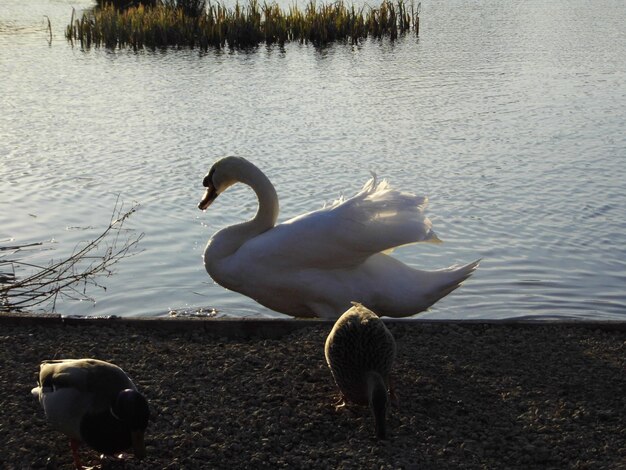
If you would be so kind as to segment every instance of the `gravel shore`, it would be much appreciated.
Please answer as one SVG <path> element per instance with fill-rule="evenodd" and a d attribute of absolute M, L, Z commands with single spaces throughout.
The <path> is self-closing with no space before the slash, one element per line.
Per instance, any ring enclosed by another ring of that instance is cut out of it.
<path fill-rule="evenodd" d="M 153 416 L 146 437 L 149 457 L 143 461 L 103 461 L 102 469 L 242 469 L 247 468 L 340 469 L 517 469 L 545 468 L 626 469 L 626 329 L 547 324 L 526 325 L 423 323 L 392 323 L 388 326 L 397 340 L 398 354 L 394 376 L 400 404 L 390 412 L 388 441 L 376 441 L 371 416 L 366 408 L 335 409 L 333 403 L 340 397 L 324 360 L 323 343 L 333 324 L 313 324 L 274 339 L 253 338 L 237 339 L 204 334 L 204 328 L 170 329 L 149 328 L 113 322 L 81 325 L 24 323 L 0 323 L 0 450 L 0 469 L 73 468 L 67 439 L 46 425 L 43 412 L 29 392 L 37 381 L 38 365 L 42 359 L 92 357 L 116 363 L 128 372 L 150 403 Z M 100 463 L 95 453 L 83 448 L 85 462 Z"/>

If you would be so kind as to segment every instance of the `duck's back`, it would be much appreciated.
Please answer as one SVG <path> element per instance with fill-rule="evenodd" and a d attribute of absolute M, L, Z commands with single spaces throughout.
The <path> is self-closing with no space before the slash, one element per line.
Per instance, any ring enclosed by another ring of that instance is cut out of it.
<path fill-rule="evenodd" d="M 381 320 L 372 312 L 360 305 L 355 305 L 339 318 L 328 337 L 325 346 L 325 356 L 334 378 L 338 386 L 347 400 L 360 404 L 368 404 L 367 389 L 367 372 L 372 371 L 378 372 L 387 383 L 396 353 L 396 347 L 394 338 Z"/>
<path fill-rule="evenodd" d="M 112 400 L 118 392 L 126 388 L 135 389 L 135 385 L 122 369 L 116 365 L 95 359 L 86 358 L 82 359 L 45 360 L 40 366 L 40 383 L 41 387 L 68 388 L 74 388 L 82 393 L 91 394 L 97 394 L 103 398 L 103 402 L 93 404 L 99 409 L 108 409 Z"/>
<path fill-rule="evenodd" d="M 128 388 L 135 389 L 134 385 L 128 376 L 118 366 L 94 359 L 64 359 L 43 361 L 40 366 L 39 385 L 31 391 L 39 400 L 51 425 L 72 438 L 82 439 L 80 430 L 84 416 L 88 414 L 108 412 L 114 399 L 119 391 Z"/>

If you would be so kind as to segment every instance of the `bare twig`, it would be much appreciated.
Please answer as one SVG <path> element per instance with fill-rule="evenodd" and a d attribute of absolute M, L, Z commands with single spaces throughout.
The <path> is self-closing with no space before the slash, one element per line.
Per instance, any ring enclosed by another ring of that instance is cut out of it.
<path fill-rule="evenodd" d="M 136 204 L 123 213 L 123 205 L 117 200 L 109 225 L 99 236 L 83 245 L 77 245 L 71 256 L 60 261 L 51 261 L 47 267 L 15 259 L 0 259 L 0 312 L 27 310 L 47 304 L 50 311 L 55 310 L 57 300 L 61 298 L 96 301 L 86 293 L 89 285 L 107 289 L 96 280 L 101 275 L 109 276 L 113 274 L 113 266 L 126 257 L 134 255 L 139 241 L 143 238 L 143 234 L 122 237 L 123 233 L 130 234 L 131 232 L 122 229 L 124 223 L 138 208 Z M 28 248 L 42 243 L 0 247 L 0 251 L 13 250 L 12 256 Z M 21 269 L 35 270 L 32 274 L 22 277 L 15 272 Z"/>
<path fill-rule="evenodd" d="M 51 45 L 53 36 L 52 35 L 51 23 L 50 19 L 47 15 L 43 15 L 47 20 L 47 27 L 49 35 L 48 41 L 49 45 Z"/>
<path fill-rule="evenodd" d="M 14 245 L 0 246 L 0 251 L 15 251 L 35 246 L 40 246 L 44 243 L 40 242 L 35 242 L 37 243 L 32 243 L 21 245 Z"/>

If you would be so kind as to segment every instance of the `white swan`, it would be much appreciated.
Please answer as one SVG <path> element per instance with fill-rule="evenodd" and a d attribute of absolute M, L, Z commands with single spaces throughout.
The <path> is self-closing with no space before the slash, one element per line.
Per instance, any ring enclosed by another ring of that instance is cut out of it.
<path fill-rule="evenodd" d="M 331 205 L 276 225 L 279 207 L 277 194 L 271 182 L 255 165 L 241 157 L 226 157 L 216 162 L 202 181 L 206 191 L 198 207 L 205 211 L 218 195 L 237 182 L 249 185 L 255 192 L 259 201 L 258 211 L 252 220 L 219 230 L 209 241 L 204 252 L 204 264 L 209 275 L 219 284 L 228 289 L 244 294 L 270 309 L 293 316 L 337 319 L 356 301 L 382 316 L 406 317 L 424 310 L 455 289 L 478 268 L 478 261 L 459 267 L 455 266 L 437 271 L 423 271 L 412 268 L 382 252 L 406 244 L 423 241 L 439 242 L 431 227 L 431 223 L 423 214 L 428 199 L 391 189 L 385 180 L 377 185 L 374 177 L 352 198 L 336 201 Z"/>

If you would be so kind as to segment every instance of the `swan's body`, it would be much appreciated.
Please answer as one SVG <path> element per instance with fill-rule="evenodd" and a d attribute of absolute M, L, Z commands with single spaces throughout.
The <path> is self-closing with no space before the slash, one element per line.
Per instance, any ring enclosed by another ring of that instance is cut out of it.
<path fill-rule="evenodd" d="M 392 335 L 377 315 L 356 302 L 353 307 L 344 313 L 336 322 L 325 343 L 325 358 L 337 385 L 341 392 L 344 401 L 369 406 L 375 420 L 377 437 L 386 438 L 386 416 L 388 405 L 389 376 L 396 356 L 396 344 Z"/>
<path fill-rule="evenodd" d="M 275 226 L 279 210 L 277 194 L 269 179 L 253 164 L 240 157 L 226 157 L 215 163 L 203 181 L 207 191 L 198 208 L 205 210 L 219 194 L 236 182 L 247 184 L 254 190 L 259 200 L 259 207 L 255 217 L 250 221 L 228 227 L 215 234 L 208 243 L 204 255 L 205 268 L 211 277 L 222 286 L 250 297 L 268 308 L 293 316 L 337 319 L 354 301 L 364 304 L 382 316 L 406 317 L 424 310 L 456 288 L 476 269 L 478 262 L 436 271 L 423 271 L 412 268 L 382 252 L 406 244 L 423 241 L 439 242 L 423 212 L 428 199 L 390 189 L 386 182 L 377 183 L 373 177 L 355 197 L 338 201 L 327 207 L 297 217 Z"/>
<path fill-rule="evenodd" d="M 93 359 L 65 359 L 45 361 L 40 364 L 39 385 L 32 389 L 32 393 L 40 401 L 49 424 L 69 437 L 76 468 L 83 468 L 77 451 L 81 441 L 101 453 L 109 455 L 121 452 L 132 447 L 137 458 L 145 457 L 144 433 L 148 423 L 149 412 L 146 400 L 136 389 L 135 385 L 124 371 L 114 364 Z"/>

